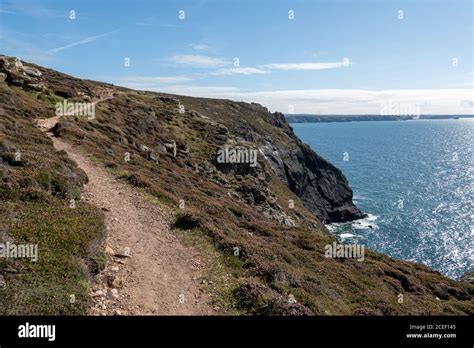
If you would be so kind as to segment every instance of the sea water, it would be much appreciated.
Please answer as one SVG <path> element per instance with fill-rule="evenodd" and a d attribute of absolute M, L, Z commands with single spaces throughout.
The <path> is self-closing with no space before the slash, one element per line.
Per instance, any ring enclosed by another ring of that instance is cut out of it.
<path fill-rule="evenodd" d="M 361 243 L 372 249 L 389 255 L 395 258 L 420 262 L 452 278 L 458 279 L 473 264 L 474 212 L 473 206 L 474 186 L 474 118 L 453 120 L 372 121 L 339 123 L 309 123 L 291 124 L 296 134 L 315 151 L 342 170 L 354 192 L 354 203 L 368 214 L 368 218 L 350 223 L 328 225 L 329 229 L 345 242 Z"/>

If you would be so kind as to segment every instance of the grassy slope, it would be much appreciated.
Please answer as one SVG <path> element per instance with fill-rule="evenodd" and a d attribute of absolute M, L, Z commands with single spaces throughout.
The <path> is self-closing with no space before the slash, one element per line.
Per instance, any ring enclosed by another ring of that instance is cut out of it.
<path fill-rule="evenodd" d="M 26 259 L 0 259 L 0 271 L 7 283 L 6 289 L 0 290 L 0 314 L 86 314 L 88 305 L 88 279 L 91 273 L 98 270 L 102 264 L 99 245 L 104 231 L 103 217 L 100 210 L 85 203 L 77 203 L 74 209 L 69 207 L 69 198 L 79 198 L 81 185 L 86 181 L 86 177 L 64 153 L 55 153 L 51 140 L 44 134 L 35 128 L 32 119 L 40 115 L 51 115 L 52 111 L 51 104 L 57 97 L 24 92 L 0 83 L 0 155 L 4 161 L 0 165 L 1 178 L 0 185 L 0 242 L 4 243 L 8 241 L 18 244 L 29 243 L 38 244 L 39 259 L 36 263 Z M 17 150 L 21 153 L 21 162 L 14 161 L 14 155 Z"/>

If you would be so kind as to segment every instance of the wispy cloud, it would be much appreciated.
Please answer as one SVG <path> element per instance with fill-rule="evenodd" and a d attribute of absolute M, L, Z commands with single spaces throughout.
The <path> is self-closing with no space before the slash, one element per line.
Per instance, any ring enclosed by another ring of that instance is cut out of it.
<path fill-rule="evenodd" d="M 38 37 L 36 36 L 26 35 L 23 33 L 15 31 L 7 31 L 2 29 L 0 32 L 0 47 L 2 47 L 2 54 L 13 55 L 25 61 L 33 62 L 39 64 L 50 64 L 52 56 L 45 53 L 44 50 L 37 47 Z"/>
<path fill-rule="evenodd" d="M 202 51 L 208 51 L 212 49 L 213 48 L 208 45 L 204 44 L 191 44 L 190 46 L 193 50 Z"/>
<path fill-rule="evenodd" d="M 152 91 L 166 92 L 181 95 L 187 95 L 199 97 L 222 98 L 248 102 L 257 102 L 267 107 L 272 111 L 287 113 L 292 109 L 294 113 L 327 114 L 381 114 L 383 105 L 389 103 L 403 105 L 417 105 L 421 114 L 474 114 L 472 106 L 472 89 L 441 89 L 407 90 L 377 90 L 334 89 L 302 90 L 250 91 L 239 88 L 227 86 L 208 86 L 174 85 L 162 87 L 150 84 L 146 89 Z M 125 87 L 136 88 L 129 85 Z"/>
<path fill-rule="evenodd" d="M 135 76 L 120 78 L 112 78 L 111 80 L 115 81 L 119 81 L 121 83 L 131 83 L 135 85 L 142 85 L 165 84 L 177 84 L 189 82 L 195 79 L 189 76 L 185 76 L 179 75 L 181 76 Z"/>
<path fill-rule="evenodd" d="M 202 97 L 226 98 L 230 95 L 234 95 L 236 93 L 241 93 L 246 91 L 237 87 L 221 86 L 198 86 L 182 84 L 166 85 L 161 85 L 153 82 L 137 81 L 123 79 L 119 81 L 110 81 L 117 85 L 134 89 L 152 91 L 182 95 Z"/>
<path fill-rule="evenodd" d="M 179 54 L 171 57 L 170 60 L 173 64 L 181 66 L 189 67 L 202 68 L 217 68 L 225 66 L 231 64 L 231 62 L 225 59 L 201 55 L 187 55 Z"/>
<path fill-rule="evenodd" d="M 55 54 L 61 51 L 74 47 L 81 45 L 82 45 L 96 41 L 98 39 L 111 34 L 112 33 L 116 32 L 117 30 L 98 35 L 87 37 L 79 41 L 74 42 L 63 46 L 48 50 L 46 54 Z"/>
<path fill-rule="evenodd" d="M 0 10 L 0 14 L 20 14 L 20 13 L 12 11 L 1 9 Z"/>
<path fill-rule="evenodd" d="M 268 64 L 260 66 L 262 68 L 274 70 L 284 70 L 288 71 L 293 70 L 321 70 L 338 68 L 347 67 L 353 64 L 348 60 L 344 61 L 338 62 L 326 62 L 316 63 L 312 62 L 302 63 L 298 63 Z"/>
<path fill-rule="evenodd" d="M 236 87 L 222 86 L 202 86 L 180 85 L 173 86 L 168 86 L 159 90 L 159 91 L 169 93 L 185 95 L 205 97 L 224 98 L 235 93 L 241 93 L 245 91 L 245 90 Z M 156 89 L 149 89 L 152 90 L 158 90 Z"/>
<path fill-rule="evenodd" d="M 61 12 L 55 9 L 48 8 L 40 5 L 38 1 L 17 0 L 17 1 L 7 3 L 3 0 L 0 5 L 3 7 L 0 10 L 0 14 L 15 15 L 32 17 L 51 18 L 56 18 L 65 17 L 69 14 L 66 12 Z"/>
<path fill-rule="evenodd" d="M 418 105 L 421 114 L 474 114 L 474 109 L 468 107 L 470 103 L 465 102 L 472 99 L 472 89 L 447 89 L 379 90 L 329 89 L 320 89 L 318 90 L 289 90 L 235 93 L 226 97 L 233 99 L 257 102 L 263 104 L 273 111 L 287 112 L 291 109 L 296 113 L 348 114 L 380 114 L 382 105 L 390 102 L 402 105 Z"/>
<path fill-rule="evenodd" d="M 250 67 L 236 67 L 232 68 L 223 68 L 216 71 L 211 74 L 214 75 L 221 76 L 236 75 L 242 75 L 267 74 L 272 73 L 268 70 L 263 70 L 258 68 Z"/>

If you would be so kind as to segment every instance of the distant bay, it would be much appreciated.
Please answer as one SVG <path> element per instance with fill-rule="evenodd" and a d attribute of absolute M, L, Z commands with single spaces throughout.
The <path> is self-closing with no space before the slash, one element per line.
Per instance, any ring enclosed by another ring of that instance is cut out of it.
<path fill-rule="evenodd" d="M 289 123 L 316 123 L 339 122 L 349 122 L 372 121 L 407 121 L 420 119 L 433 120 L 453 119 L 468 118 L 474 118 L 474 115 L 422 115 L 414 116 L 413 114 L 407 115 L 325 115 L 303 114 L 287 114 L 285 116 Z"/>

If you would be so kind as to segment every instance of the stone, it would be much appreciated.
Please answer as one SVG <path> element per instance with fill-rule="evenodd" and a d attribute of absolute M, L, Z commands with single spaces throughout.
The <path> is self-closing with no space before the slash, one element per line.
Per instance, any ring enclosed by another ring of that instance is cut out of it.
<path fill-rule="evenodd" d="M 47 88 L 45 84 L 41 81 L 42 75 L 41 71 L 33 67 L 23 65 L 21 61 L 16 58 L 14 59 L 6 57 L 0 57 L 0 71 L 1 75 L 0 80 L 4 81 L 8 79 L 8 83 L 21 87 L 27 90 L 45 91 Z"/>
<path fill-rule="evenodd" d="M 19 58 L 15 58 L 14 61 L 14 67 L 20 69 L 18 68 L 22 68 L 23 66 L 23 65 L 20 59 Z"/>
<path fill-rule="evenodd" d="M 105 248 L 105 252 L 110 255 L 114 255 L 115 253 L 115 251 L 108 245 L 106 245 Z"/>
<path fill-rule="evenodd" d="M 118 299 L 119 298 L 119 294 L 117 289 L 115 288 L 111 289 L 110 292 L 111 296 L 115 299 Z"/>
<path fill-rule="evenodd" d="M 37 69 L 30 67 L 23 67 L 23 71 L 27 74 L 34 77 L 40 78 L 42 75 L 42 73 Z"/>
<path fill-rule="evenodd" d="M 35 84 L 30 84 L 29 83 L 28 88 L 36 91 L 44 91 L 48 88 L 42 83 L 39 83 Z"/>
<path fill-rule="evenodd" d="M 108 275 L 107 278 L 107 285 L 112 288 L 122 288 L 123 286 L 123 280 L 120 278 L 116 276 L 112 275 Z"/>
<path fill-rule="evenodd" d="M 155 152 L 148 152 L 147 155 L 147 159 L 149 160 L 158 161 L 159 157 Z"/>
<path fill-rule="evenodd" d="M 157 148 L 158 153 L 166 154 L 167 152 L 167 148 L 163 145 L 158 145 Z"/>
<path fill-rule="evenodd" d="M 128 252 L 129 253 L 125 252 L 121 253 L 122 252 L 117 252 L 113 255 L 116 257 L 121 258 L 128 258 L 130 257 L 130 253 Z"/>

